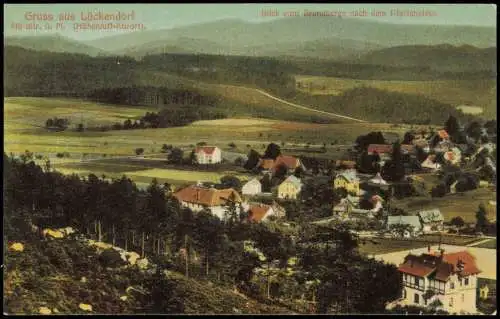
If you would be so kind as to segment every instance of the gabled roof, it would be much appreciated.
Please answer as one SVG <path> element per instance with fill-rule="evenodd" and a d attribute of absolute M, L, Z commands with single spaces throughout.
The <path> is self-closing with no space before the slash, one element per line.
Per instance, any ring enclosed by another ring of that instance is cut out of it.
<path fill-rule="evenodd" d="M 414 227 L 414 231 L 417 231 L 421 229 L 421 224 L 418 216 L 405 216 L 401 215 L 397 216 L 388 216 L 387 221 L 387 226 L 400 224 L 403 225 L 410 225 Z"/>
<path fill-rule="evenodd" d="M 248 215 L 248 219 L 252 221 L 260 222 L 266 215 L 271 208 L 272 210 L 272 207 L 268 205 L 262 204 L 253 204 L 249 206 Z"/>
<path fill-rule="evenodd" d="M 300 179 L 293 175 L 291 175 L 285 179 L 281 184 L 287 183 L 291 183 L 297 187 L 295 188 L 301 188 L 302 183 L 301 183 Z"/>
<path fill-rule="evenodd" d="M 445 253 L 442 255 L 434 254 L 429 252 L 418 256 L 410 254 L 406 256 L 404 262 L 399 266 L 398 270 L 401 272 L 421 277 L 428 277 L 442 281 L 447 281 L 452 274 L 455 274 L 465 276 L 473 274 L 477 274 L 481 272 L 477 267 L 474 256 L 467 251 L 460 251 L 462 252 L 449 253 Z"/>
<path fill-rule="evenodd" d="M 300 162 L 296 157 L 284 155 L 281 155 L 277 157 L 274 164 L 274 169 L 277 169 L 280 165 L 284 165 L 289 169 L 296 169 L 299 165 L 300 167 Z"/>
<path fill-rule="evenodd" d="M 422 222 L 427 223 L 439 221 L 443 221 L 444 219 L 441 211 L 437 208 L 433 209 L 427 210 L 422 210 L 418 212 L 418 216 L 421 218 Z"/>
<path fill-rule="evenodd" d="M 210 207 L 217 206 L 225 206 L 227 203 L 227 201 L 232 194 L 234 197 L 234 201 L 238 202 L 242 201 L 240 195 L 235 190 L 231 188 L 225 189 L 221 189 L 207 188 L 191 185 L 176 192 L 174 195 L 179 201 L 203 205 Z"/>
<path fill-rule="evenodd" d="M 274 166 L 274 160 L 272 159 L 260 159 L 258 165 L 258 167 L 268 170 L 273 168 Z"/>
<path fill-rule="evenodd" d="M 200 153 L 200 152 L 204 153 L 208 155 L 212 155 L 217 148 L 218 147 L 208 146 L 204 146 L 202 147 L 198 147 L 195 149 L 195 153 Z"/>
<path fill-rule="evenodd" d="M 445 253 L 443 257 L 443 261 L 451 265 L 452 273 L 459 273 L 460 275 L 464 275 L 477 274 L 481 272 L 479 268 L 477 267 L 475 257 L 467 251 L 460 251 L 462 252 Z M 463 270 L 461 270 L 457 267 L 460 260 L 463 265 Z M 440 278 L 444 278 L 446 274 L 442 272 Z"/>
<path fill-rule="evenodd" d="M 410 254 L 406 256 L 404 261 L 398 268 L 399 271 L 408 274 L 420 277 L 426 277 L 430 275 L 435 271 L 438 264 L 438 258 L 434 256 L 430 256 L 427 258 Z"/>
<path fill-rule="evenodd" d="M 444 130 L 439 130 L 437 133 L 438 136 L 443 139 L 448 139 L 449 137 L 449 135 L 447 131 L 443 129 Z"/>
<path fill-rule="evenodd" d="M 258 162 L 258 167 L 268 170 L 272 170 L 275 171 L 279 166 L 284 165 L 287 169 L 291 170 L 295 169 L 301 165 L 301 163 L 299 159 L 295 157 L 286 155 L 279 155 L 275 160 L 271 159 L 260 159 L 259 164 Z"/>

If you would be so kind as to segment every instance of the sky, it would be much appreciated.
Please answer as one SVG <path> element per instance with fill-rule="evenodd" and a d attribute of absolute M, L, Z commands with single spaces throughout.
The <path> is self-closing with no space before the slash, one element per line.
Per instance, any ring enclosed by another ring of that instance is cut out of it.
<path fill-rule="evenodd" d="M 81 13 L 94 12 L 99 11 L 112 14 L 120 11 L 126 13 L 134 12 L 134 19 L 122 22 L 128 24 L 142 24 L 146 30 L 167 29 L 175 27 L 224 19 L 240 19 L 254 23 L 263 22 L 282 17 L 285 12 L 292 11 L 298 11 L 303 14 L 304 10 L 313 11 L 342 11 L 351 12 L 355 10 L 365 10 L 370 13 L 374 10 L 385 11 L 388 15 L 374 17 L 369 15 L 358 19 L 367 19 L 390 23 L 406 24 L 470 25 L 496 27 L 496 6 L 492 4 L 350 4 L 282 4 L 262 3 L 240 4 L 104 4 L 92 3 L 94 4 L 4 4 L 4 25 L 5 35 L 34 35 L 33 31 L 25 29 L 31 23 L 37 23 L 44 29 L 50 23 L 51 30 L 37 31 L 37 34 L 58 33 L 79 40 L 89 40 L 120 33 L 129 32 L 131 30 L 119 30 L 107 31 L 85 30 L 75 31 L 74 23 L 82 23 Z M 412 17 L 390 16 L 390 9 L 426 11 L 433 12 L 433 16 Z M 74 13 L 75 21 L 64 21 L 64 31 L 57 27 L 59 13 Z M 32 20 L 33 14 L 44 15 L 50 13 L 54 15 L 54 20 L 50 22 Z M 280 13 L 279 17 L 261 16 L 261 9 L 275 9 Z M 13 27 L 15 23 L 22 24 L 21 29 Z"/>

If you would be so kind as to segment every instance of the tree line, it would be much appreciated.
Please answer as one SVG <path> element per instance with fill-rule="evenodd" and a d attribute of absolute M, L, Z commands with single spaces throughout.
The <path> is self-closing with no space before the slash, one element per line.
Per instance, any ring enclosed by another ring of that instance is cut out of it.
<path fill-rule="evenodd" d="M 297 239 L 289 235 L 274 224 L 245 223 L 240 216 L 235 216 L 235 203 L 228 204 L 226 221 L 222 221 L 205 211 L 194 214 L 191 210 L 182 207 L 172 195 L 169 184 L 161 185 L 154 179 L 146 191 L 139 190 L 133 182 L 125 176 L 110 182 L 91 174 L 85 179 L 76 175 L 66 176 L 53 171 L 48 161 L 43 168 L 34 164 L 28 153 L 20 159 L 15 159 L 4 154 L 5 187 L 4 216 L 6 223 L 12 225 L 16 219 L 29 220 L 43 228 L 71 226 L 97 240 L 104 240 L 129 250 L 139 251 L 142 256 L 158 256 L 158 262 L 182 272 L 187 276 L 198 278 L 210 278 L 223 285 L 236 285 L 241 290 L 258 298 L 274 297 L 291 298 L 302 291 L 318 302 L 315 312 L 337 311 L 343 313 L 352 311 L 366 313 L 383 310 L 384 303 L 395 298 L 400 294 L 400 282 L 396 268 L 366 259 L 356 252 L 357 240 L 347 229 L 319 230 L 305 223 Z M 265 261 L 260 261 L 255 254 L 245 250 L 243 243 L 249 239 L 265 254 Z M 295 256 L 300 260 L 293 275 L 282 278 L 289 258 Z M 254 271 L 256 267 L 271 269 L 264 275 L 265 281 L 262 285 L 267 293 L 258 293 L 259 281 Z M 342 293 L 327 293 L 339 279 L 346 287 L 337 290 Z M 321 282 L 312 289 L 306 288 L 306 282 L 317 279 Z M 322 240 L 315 243 L 313 238 L 322 233 Z M 355 284 L 359 278 L 365 278 L 364 285 Z M 275 268 L 270 267 L 275 261 L 279 261 Z M 352 276 L 354 269 L 360 273 Z M 326 252 L 330 258 L 322 258 Z M 380 286 L 381 281 L 389 283 Z"/>

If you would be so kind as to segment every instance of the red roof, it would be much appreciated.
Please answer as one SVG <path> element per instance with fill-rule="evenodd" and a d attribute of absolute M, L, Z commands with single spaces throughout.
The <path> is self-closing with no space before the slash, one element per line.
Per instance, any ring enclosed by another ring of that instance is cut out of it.
<path fill-rule="evenodd" d="M 205 188 L 192 185 L 175 192 L 174 196 L 180 201 L 202 205 L 210 207 L 217 206 L 222 206 L 226 205 L 227 201 L 230 197 L 232 193 L 236 202 L 241 202 L 241 198 L 237 192 L 233 188 L 219 190 L 212 188 Z"/>
<path fill-rule="evenodd" d="M 259 222 L 263 219 L 271 207 L 272 206 L 261 204 L 259 205 L 254 205 L 250 206 L 249 212 L 248 219 L 252 221 Z"/>
<path fill-rule="evenodd" d="M 450 161 L 453 161 L 455 157 L 455 154 L 453 152 L 449 151 L 450 152 L 445 152 L 445 158 Z"/>
<path fill-rule="evenodd" d="M 261 159 L 259 162 L 258 168 L 259 167 L 260 167 L 267 170 L 268 169 L 270 169 L 274 167 L 274 160 L 272 159 Z"/>
<path fill-rule="evenodd" d="M 425 277 L 434 273 L 435 274 L 434 278 L 441 281 L 447 281 L 451 274 L 458 274 L 464 276 L 473 274 L 477 274 L 481 272 L 476 265 L 475 258 L 467 251 L 460 251 L 462 252 L 450 253 L 445 253 L 442 257 L 432 253 L 424 254 L 419 256 L 409 255 L 405 258 L 405 262 L 399 266 L 398 270 L 401 272 L 421 277 Z M 460 270 L 458 267 L 458 263 L 462 263 L 464 269 Z"/>
<path fill-rule="evenodd" d="M 461 273 L 463 275 L 477 274 L 481 272 L 476 264 L 475 257 L 467 251 L 463 251 L 459 252 L 453 253 L 448 253 L 444 254 L 443 261 L 452 265 L 453 265 L 453 272 L 458 272 L 457 266 L 459 259 L 463 263 L 464 267 Z"/>
<path fill-rule="evenodd" d="M 296 169 L 299 165 L 300 164 L 298 159 L 292 156 L 285 156 L 281 155 L 276 158 L 273 169 L 275 170 L 276 169 L 281 165 L 285 165 L 288 169 Z"/>
<path fill-rule="evenodd" d="M 387 144 L 370 144 L 368 147 L 368 153 L 372 153 L 376 152 L 380 154 L 384 153 L 388 153 L 391 152 L 392 148 L 392 146 Z"/>
<path fill-rule="evenodd" d="M 295 169 L 300 165 L 300 161 L 296 158 L 292 156 L 287 156 L 281 155 L 276 158 L 276 160 L 270 159 L 261 159 L 258 166 L 264 169 L 270 169 L 274 171 L 275 170 L 280 166 L 283 165 L 288 169 Z"/>
<path fill-rule="evenodd" d="M 195 149 L 195 153 L 203 152 L 204 153 L 208 155 L 212 155 L 214 152 L 216 148 L 217 147 L 213 147 L 206 146 L 202 147 L 198 147 Z"/>
<path fill-rule="evenodd" d="M 435 267 L 431 265 L 425 265 L 420 263 L 414 262 L 413 264 L 410 262 L 408 262 L 403 264 L 397 269 L 401 272 L 420 277 L 425 277 L 431 274 L 435 269 Z"/>
<path fill-rule="evenodd" d="M 446 130 L 439 130 L 437 133 L 440 138 L 444 139 L 448 139 L 449 137 L 449 136 Z"/>

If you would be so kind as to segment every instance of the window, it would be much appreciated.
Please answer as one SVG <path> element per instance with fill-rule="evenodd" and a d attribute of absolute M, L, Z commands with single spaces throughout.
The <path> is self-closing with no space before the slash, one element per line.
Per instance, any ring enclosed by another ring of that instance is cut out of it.
<path fill-rule="evenodd" d="M 420 280 L 419 279 L 421 278 L 416 277 L 415 280 L 415 285 L 418 286 L 419 286 L 419 282 Z"/>
<path fill-rule="evenodd" d="M 465 301 L 465 297 L 463 293 L 461 296 L 462 303 L 463 302 Z"/>
<path fill-rule="evenodd" d="M 449 306 L 453 306 L 453 297 L 451 297 L 449 302 Z"/>
<path fill-rule="evenodd" d="M 406 289 L 403 289 L 403 294 L 402 295 L 403 299 L 406 299 L 407 295 Z"/>
<path fill-rule="evenodd" d="M 419 295 L 415 293 L 414 296 L 414 302 L 415 304 L 419 304 L 419 300 L 420 302 L 419 298 L 420 296 Z"/>
<path fill-rule="evenodd" d="M 407 281 L 408 281 L 408 275 L 406 274 L 404 274 L 404 280 Z"/>
<path fill-rule="evenodd" d="M 464 280 L 464 284 L 466 287 L 469 283 L 469 278 L 465 278 Z"/>
<path fill-rule="evenodd" d="M 450 284 L 450 289 L 454 289 L 455 287 L 454 283 L 452 281 Z"/>

